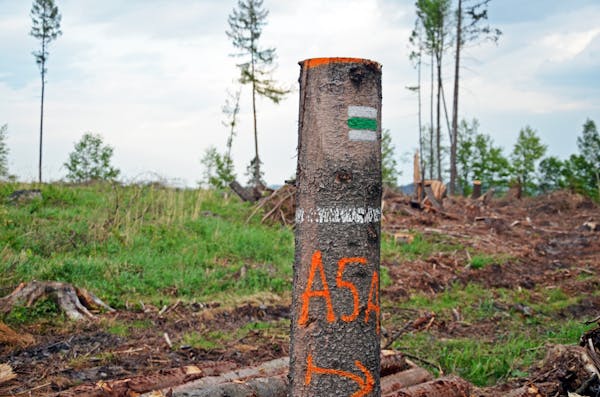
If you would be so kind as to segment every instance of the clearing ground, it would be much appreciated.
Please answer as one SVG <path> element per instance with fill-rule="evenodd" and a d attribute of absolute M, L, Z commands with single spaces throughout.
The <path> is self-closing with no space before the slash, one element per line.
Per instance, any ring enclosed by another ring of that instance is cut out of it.
<path fill-rule="evenodd" d="M 553 344 L 577 344 L 581 335 L 596 326 L 581 324 L 600 315 L 600 211 L 596 204 L 580 196 L 562 191 L 535 198 L 491 200 L 488 204 L 461 198 L 444 200 L 444 211 L 424 212 L 411 207 L 407 197 L 393 196 L 387 197 L 382 225 L 386 236 L 382 244 L 382 264 L 386 269 L 382 282 L 382 344 L 405 353 L 420 365 L 438 375 L 442 372 L 462 376 L 481 388 L 473 392 L 478 396 L 498 396 L 522 386 L 534 386 L 541 396 L 566 396 L 570 375 L 561 363 L 542 362 Z M 126 302 L 115 312 L 97 314 L 96 319 L 74 322 L 59 318 L 42 318 L 32 323 L 14 321 L 8 324 L 22 337 L 21 346 L 15 343 L 0 343 L 0 362 L 11 366 L 17 378 L 0 384 L 0 396 L 46 396 L 83 385 L 99 386 L 105 381 L 143 376 L 156 384 L 175 373 L 167 369 L 196 366 L 208 374 L 254 365 L 288 355 L 290 293 L 259 293 L 245 299 L 226 302 L 179 299 L 176 290 L 161 305 L 142 302 Z M 180 383 L 194 378 L 187 373 L 178 378 Z M 479 359 L 476 369 L 471 363 Z"/>

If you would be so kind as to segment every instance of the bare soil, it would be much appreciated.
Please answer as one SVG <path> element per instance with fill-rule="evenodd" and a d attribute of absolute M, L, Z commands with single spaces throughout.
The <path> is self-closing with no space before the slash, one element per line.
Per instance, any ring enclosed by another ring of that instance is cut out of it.
<path fill-rule="evenodd" d="M 504 255 L 507 260 L 478 269 L 467 267 L 471 254 L 465 249 L 433 254 L 427 258 L 399 263 L 385 263 L 393 283 L 382 291 L 383 300 L 401 300 L 416 292 L 435 295 L 454 285 L 474 283 L 491 288 L 528 289 L 559 288 L 569 297 L 583 297 L 579 302 L 553 315 L 566 319 L 590 319 L 600 315 L 600 231 L 594 229 L 594 223 L 600 223 L 600 210 L 591 200 L 566 192 L 558 192 L 538 198 L 494 200 L 487 205 L 467 199 L 445 199 L 443 213 L 421 211 L 410 207 L 408 198 L 397 196 L 386 199 L 383 229 L 389 234 L 406 231 L 441 237 L 446 241 L 488 255 Z M 101 314 L 93 321 L 36 324 L 16 330 L 22 335 L 31 334 L 35 342 L 24 347 L 6 343 L 0 345 L 0 363 L 8 363 L 17 375 L 16 379 L 0 383 L 0 396 L 46 396 L 80 385 L 138 376 L 156 376 L 167 369 L 195 365 L 206 367 L 240 368 L 288 355 L 288 326 L 284 319 L 289 319 L 289 302 L 273 301 L 266 303 L 249 303 L 234 307 L 221 307 L 219 303 L 176 303 L 165 309 L 146 307 Z M 436 320 L 430 325 L 442 335 L 479 338 L 499 331 L 493 319 L 468 326 L 458 321 Z M 534 368 L 530 377 L 481 391 L 478 396 L 500 395 L 505 391 L 523 386 L 544 374 L 550 374 L 547 368 Z M 215 332 L 225 336 L 221 345 L 199 348 L 184 344 L 184 336 L 195 332 L 206 337 Z M 545 379 L 550 385 L 538 395 L 564 395 L 552 379 Z M 386 313 L 382 313 L 384 326 L 390 334 L 402 324 L 386 324 Z M 129 324 L 125 332 L 114 331 L 119 324 Z M 255 323 L 272 324 L 270 328 L 248 326 Z"/>

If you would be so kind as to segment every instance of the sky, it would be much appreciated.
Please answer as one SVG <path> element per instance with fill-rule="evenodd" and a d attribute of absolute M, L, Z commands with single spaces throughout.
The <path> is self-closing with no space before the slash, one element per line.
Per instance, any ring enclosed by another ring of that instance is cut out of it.
<path fill-rule="evenodd" d="M 236 52 L 226 34 L 228 17 L 238 0 L 55 0 L 62 15 L 62 35 L 51 44 L 44 107 L 43 181 L 56 181 L 66 177 L 65 163 L 75 144 L 85 132 L 99 133 L 107 144 L 114 147 L 113 164 L 121 170 L 121 181 L 130 182 L 160 179 L 176 186 L 196 186 L 202 175 L 201 155 L 211 145 L 224 152 L 228 130 L 223 124 L 227 117 L 221 112 L 229 91 L 237 90 Z M 509 154 L 521 128 L 531 126 L 548 147 L 547 154 L 565 158 L 577 151 L 576 140 L 587 118 L 600 122 L 600 0 L 492 0 L 489 9 L 489 23 L 503 32 L 498 43 L 471 45 L 463 51 L 459 112 L 461 118 L 479 120 L 480 132 L 489 134 Z M 263 47 L 276 47 L 277 67 L 273 76 L 283 86 L 293 90 L 279 105 L 262 98 L 257 102 L 259 151 L 268 185 L 280 185 L 296 172 L 299 61 L 310 58 L 337 56 L 367 58 L 381 63 L 383 92 L 382 127 L 390 131 L 402 174 L 400 183 L 412 180 L 412 155 L 418 147 L 417 97 L 407 87 L 417 85 L 417 72 L 409 60 L 409 37 L 415 21 L 414 0 L 263 0 L 269 14 L 260 42 Z M 9 171 L 23 181 L 37 180 L 41 80 L 32 52 L 40 45 L 31 35 L 30 0 L 0 0 L 0 125 L 8 124 Z M 245 170 L 253 155 L 251 92 L 248 86 L 242 88 L 238 128 L 232 152 L 239 181 L 246 182 Z M 451 51 L 444 62 L 445 91 L 451 107 L 453 68 Z"/>

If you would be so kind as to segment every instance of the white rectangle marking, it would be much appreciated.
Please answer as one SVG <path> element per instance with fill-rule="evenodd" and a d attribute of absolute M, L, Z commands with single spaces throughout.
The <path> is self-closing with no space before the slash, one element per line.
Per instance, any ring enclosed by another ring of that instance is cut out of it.
<path fill-rule="evenodd" d="M 352 118 L 353 117 L 376 119 L 377 117 L 377 109 L 373 108 L 374 107 L 360 106 L 349 106 L 348 109 L 348 117 Z"/>
<path fill-rule="evenodd" d="M 296 211 L 295 220 L 297 224 L 305 223 L 349 223 L 362 224 L 366 223 L 379 222 L 381 218 L 381 210 L 377 208 L 367 207 L 342 207 L 338 208 L 324 207 L 317 207 L 313 209 L 306 210 L 299 208 Z"/>
<path fill-rule="evenodd" d="M 376 141 L 377 139 L 377 135 L 376 131 L 366 130 L 350 130 L 349 133 L 349 140 L 354 141 Z"/>

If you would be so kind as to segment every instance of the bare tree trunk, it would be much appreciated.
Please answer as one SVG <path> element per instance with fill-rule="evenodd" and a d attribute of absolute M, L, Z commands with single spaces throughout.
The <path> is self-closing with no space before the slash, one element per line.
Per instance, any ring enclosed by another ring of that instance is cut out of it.
<path fill-rule="evenodd" d="M 254 134 L 255 152 L 255 156 L 254 173 L 253 180 L 256 187 L 260 184 L 260 162 L 258 148 L 257 127 L 256 104 L 256 90 L 255 77 L 254 56 L 252 56 L 252 62 L 251 66 L 252 70 L 252 98 L 253 120 Z"/>
<path fill-rule="evenodd" d="M 296 243 L 292 308 L 290 376 L 290 395 L 294 397 L 380 396 L 380 314 L 379 291 L 381 195 L 381 66 L 375 62 L 352 58 L 318 58 L 301 61 L 299 130 L 296 211 Z"/>
<path fill-rule="evenodd" d="M 44 106 L 45 84 L 45 61 L 43 61 L 41 67 L 41 84 L 42 82 L 41 91 L 41 99 L 40 122 L 39 147 L 39 153 L 38 174 L 38 180 L 41 185 L 42 181 L 42 159 L 43 137 L 43 124 Z"/>
<path fill-rule="evenodd" d="M 450 195 L 455 195 L 457 170 L 456 164 L 458 133 L 458 110 L 459 88 L 459 75 L 460 55 L 462 32 L 462 0 L 458 0 L 456 44 L 454 83 L 453 102 L 453 112 L 452 125 L 451 142 L 450 165 L 450 182 L 449 191 Z"/>
<path fill-rule="evenodd" d="M 430 154 L 429 175 L 429 179 L 434 179 L 434 158 L 435 160 L 434 151 L 434 110 L 433 106 L 434 98 L 434 54 L 432 50 L 431 57 L 431 78 L 430 101 L 430 134 L 429 138 L 430 142 Z"/>
<path fill-rule="evenodd" d="M 436 134 L 437 168 L 437 179 L 442 181 L 442 165 L 441 142 L 441 91 L 442 87 L 441 66 L 442 58 L 440 53 L 436 58 L 437 68 L 437 98 L 436 121 Z"/>
<path fill-rule="evenodd" d="M 421 169 L 424 175 L 423 153 L 423 148 L 422 125 L 422 110 L 421 87 L 421 63 L 422 65 L 421 58 L 421 51 L 419 48 L 418 62 L 417 66 L 418 70 L 418 117 L 419 141 L 419 161 L 420 161 L 419 165 L 420 171 Z"/>

